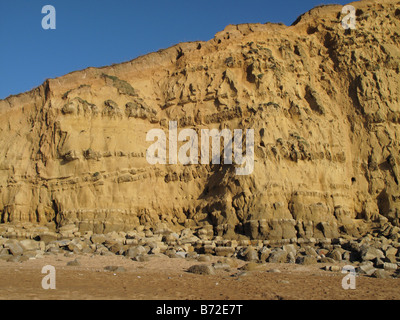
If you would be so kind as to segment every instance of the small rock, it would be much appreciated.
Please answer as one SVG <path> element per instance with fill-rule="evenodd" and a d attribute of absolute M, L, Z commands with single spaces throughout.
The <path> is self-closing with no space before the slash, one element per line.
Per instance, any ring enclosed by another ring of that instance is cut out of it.
<path fill-rule="evenodd" d="M 209 255 L 199 255 L 197 259 L 197 261 L 202 262 L 207 262 L 211 261 L 211 259 Z"/>
<path fill-rule="evenodd" d="M 312 256 L 299 256 L 296 258 L 296 262 L 297 264 L 306 265 L 316 264 L 318 262 L 316 257 Z"/>
<path fill-rule="evenodd" d="M 260 268 L 260 264 L 259 264 L 255 262 L 250 262 L 246 264 L 240 268 L 240 270 L 251 271 L 252 271 L 256 270 Z"/>
<path fill-rule="evenodd" d="M 383 262 L 383 267 L 385 270 L 389 270 L 394 271 L 398 269 L 398 268 L 397 264 L 393 263 L 391 263 L 385 262 L 384 264 Z"/>
<path fill-rule="evenodd" d="M 272 251 L 271 249 L 266 246 L 264 246 L 260 251 L 260 261 L 265 262 L 269 257 Z"/>
<path fill-rule="evenodd" d="M 380 269 L 376 269 L 371 276 L 371 277 L 383 279 L 387 279 L 391 277 L 390 276 L 385 270 Z"/>
<path fill-rule="evenodd" d="M 75 253 L 80 253 L 82 251 L 83 247 L 83 245 L 79 238 L 74 238 L 69 242 L 68 247 L 69 250 Z"/>
<path fill-rule="evenodd" d="M 186 252 L 176 252 L 176 255 L 181 258 L 186 258 L 187 254 Z"/>
<path fill-rule="evenodd" d="M 252 249 L 248 251 L 247 252 L 244 257 L 244 260 L 247 261 L 258 261 L 258 254 L 256 250 Z"/>
<path fill-rule="evenodd" d="M 62 249 L 58 247 L 49 247 L 46 251 L 46 253 L 51 254 L 57 254 L 61 253 Z"/>
<path fill-rule="evenodd" d="M 327 249 L 321 248 L 322 249 L 317 249 L 316 251 L 318 255 L 322 257 L 326 257 L 329 252 Z"/>
<path fill-rule="evenodd" d="M 394 263 L 398 262 L 397 261 L 396 256 L 392 255 L 386 255 L 385 262 Z"/>
<path fill-rule="evenodd" d="M 23 249 L 19 244 L 18 241 L 13 241 L 9 240 L 5 245 L 5 246 L 13 256 L 17 256 L 22 255 L 24 250 Z"/>
<path fill-rule="evenodd" d="M 215 250 L 215 255 L 218 256 L 231 257 L 235 252 L 235 248 L 231 247 L 216 247 Z"/>
<path fill-rule="evenodd" d="M 215 274 L 215 270 L 212 266 L 206 265 L 192 265 L 187 271 L 191 273 L 205 275 L 213 275 Z"/>
<path fill-rule="evenodd" d="M 104 234 L 93 234 L 90 238 L 91 242 L 94 244 L 104 244 L 106 240 L 106 238 Z"/>
<path fill-rule="evenodd" d="M 139 245 L 140 246 L 131 247 L 126 251 L 125 252 L 125 256 L 128 258 L 134 258 L 138 256 L 143 255 L 147 253 L 147 251 L 144 247 Z"/>
<path fill-rule="evenodd" d="M 385 250 L 385 255 L 388 256 L 396 256 L 396 255 L 398 251 L 398 249 L 394 247 L 390 246 Z"/>
<path fill-rule="evenodd" d="M 178 234 L 174 232 L 171 232 L 163 236 L 162 241 L 167 243 L 172 242 L 170 243 L 177 241 L 179 239 L 179 235 Z"/>
<path fill-rule="evenodd" d="M 66 232 L 71 233 L 76 232 L 78 231 L 78 227 L 74 224 L 66 224 L 68 225 L 64 225 L 60 227 L 58 231 L 61 233 L 68 233 Z"/>
<path fill-rule="evenodd" d="M 60 248 L 65 248 L 66 250 L 68 246 L 71 241 L 72 240 L 64 239 L 62 240 L 58 240 L 51 243 L 49 243 L 49 245 L 51 244 L 56 246 Z"/>
<path fill-rule="evenodd" d="M 368 262 L 370 263 L 365 263 L 361 264 L 358 268 L 358 272 L 359 274 L 368 275 L 368 276 L 372 275 L 375 271 L 376 270 L 373 265 L 372 262 Z"/>
<path fill-rule="evenodd" d="M 187 253 L 186 258 L 189 259 L 194 259 L 198 258 L 199 254 L 194 251 Z"/>
<path fill-rule="evenodd" d="M 153 232 L 151 230 L 147 230 L 146 232 L 145 230 L 145 237 L 149 238 L 153 236 Z"/>
<path fill-rule="evenodd" d="M 214 244 L 209 244 L 211 245 L 204 245 L 203 248 L 205 254 L 215 254 L 215 248 L 216 248 Z"/>
<path fill-rule="evenodd" d="M 304 249 L 304 255 L 309 256 L 318 257 L 318 253 L 316 251 L 314 247 L 310 246 L 305 246 Z"/>
<path fill-rule="evenodd" d="M 282 272 L 278 269 L 271 269 L 266 272 L 273 273 L 280 273 Z"/>
<path fill-rule="evenodd" d="M 282 249 L 277 249 L 279 250 L 272 251 L 267 261 L 270 263 L 286 263 L 287 261 L 287 252 Z"/>
<path fill-rule="evenodd" d="M 324 270 L 325 269 L 327 271 L 337 272 L 341 271 L 341 268 L 340 267 L 335 265 L 330 265 L 332 266 L 325 266 Z"/>
<path fill-rule="evenodd" d="M 230 271 L 230 265 L 226 263 L 223 263 L 219 262 L 214 264 L 213 265 L 214 269 L 217 270 L 221 270 Z"/>
<path fill-rule="evenodd" d="M 161 251 L 160 247 L 156 246 L 156 247 L 151 248 L 150 253 L 153 254 L 157 254 L 161 253 Z"/>
<path fill-rule="evenodd" d="M 79 260 L 77 259 L 70 261 L 67 263 L 67 266 L 79 266 L 81 265 Z"/>
<path fill-rule="evenodd" d="M 296 255 L 297 251 L 296 246 L 293 244 L 286 244 L 288 245 L 283 245 L 282 249 L 288 253 L 288 254 L 291 253 L 295 255 Z"/>
<path fill-rule="evenodd" d="M 35 258 L 40 251 L 38 250 L 34 250 L 36 251 L 25 251 L 23 254 L 23 256 L 25 256 L 29 258 L 29 259 L 34 258 Z"/>
<path fill-rule="evenodd" d="M 276 282 L 283 284 L 288 284 L 291 283 L 287 280 L 279 280 Z"/>
<path fill-rule="evenodd" d="M 0 255 L 0 260 L 8 261 L 11 257 L 14 257 L 11 255 Z"/>
<path fill-rule="evenodd" d="M 6 255 L 6 256 L 10 255 L 9 250 L 6 248 L 1 248 L 0 251 L 0 256 L 2 256 Z"/>
<path fill-rule="evenodd" d="M 379 258 L 377 258 L 373 260 L 374 266 L 377 268 L 383 268 L 384 262 L 385 261 L 383 261 Z"/>
<path fill-rule="evenodd" d="M 320 259 L 320 262 L 323 263 L 327 263 L 334 264 L 336 261 L 333 259 L 329 257 L 324 257 L 323 255 Z"/>
<path fill-rule="evenodd" d="M 342 259 L 346 261 L 355 261 L 357 260 L 353 258 L 355 258 L 353 253 L 349 251 L 344 251 L 342 254 Z"/>
<path fill-rule="evenodd" d="M 72 252 L 65 252 L 64 255 L 66 257 L 73 257 L 74 255 L 74 253 Z"/>
<path fill-rule="evenodd" d="M 40 242 L 28 239 L 25 239 L 20 241 L 20 245 L 24 250 L 25 251 L 30 251 L 39 250 L 41 246 L 40 247 Z"/>
<path fill-rule="evenodd" d="M 167 255 L 166 256 L 172 259 L 176 259 L 179 258 L 179 259 L 183 258 L 182 255 L 178 255 L 177 252 L 169 252 L 165 254 Z"/>
<path fill-rule="evenodd" d="M 12 256 L 6 261 L 9 262 L 19 262 L 21 263 L 26 261 L 30 259 L 29 258 L 25 256 L 20 255 L 18 256 Z"/>
<path fill-rule="evenodd" d="M 107 250 L 102 250 L 100 254 L 102 256 L 115 256 L 113 253 Z"/>
<path fill-rule="evenodd" d="M 106 266 L 104 269 L 104 270 L 112 272 L 124 272 L 127 270 L 124 267 L 120 266 L 116 266 L 110 265 L 112 266 Z"/>
<path fill-rule="evenodd" d="M 124 253 L 126 248 L 125 248 L 123 243 L 119 242 L 117 242 L 113 244 L 109 247 L 109 251 L 115 254 L 122 254 Z"/>
<path fill-rule="evenodd" d="M 231 268 L 237 268 L 239 264 L 237 259 L 225 257 L 222 261 L 218 261 L 220 262 L 228 264 Z"/>
<path fill-rule="evenodd" d="M 288 263 L 292 263 L 292 264 L 296 262 L 296 257 L 294 253 L 293 252 L 289 252 L 288 254 L 287 261 Z"/>
<path fill-rule="evenodd" d="M 50 243 L 51 242 L 55 241 L 59 238 L 58 237 L 56 233 L 42 233 L 44 234 L 40 234 L 39 237 L 40 241 L 42 241 L 46 244 Z"/>
<path fill-rule="evenodd" d="M 382 251 L 376 248 L 370 246 L 366 244 L 363 244 L 361 248 L 361 257 L 363 261 L 370 261 L 379 258 L 379 259 L 383 259 L 384 257 L 384 255 Z"/>
<path fill-rule="evenodd" d="M 236 273 L 230 276 L 233 277 L 238 277 L 237 281 L 238 280 L 240 279 L 240 278 L 248 275 L 248 273 L 244 271 L 243 271 Z"/>
<path fill-rule="evenodd" d="M 134 261 L 141 262 L 146 262 L 150 260 L 150 257 L 146 255 L 141 255 L 137 256 L 131 259 Z"/>
<path fill-rule="evenodd" d="M 44 258 L 44 253 L 37 253 L 35 257 L 36 259 L 40 259 Z"/>
<path fill-rule="evenodd" d="M 333 251 L 329 253 L 328 257 L 329 257 L 335 260 L 336 261 L 341 261 L 342 259 L 342 254 L 341 250 L 337 249 L 334 249 Z"/>

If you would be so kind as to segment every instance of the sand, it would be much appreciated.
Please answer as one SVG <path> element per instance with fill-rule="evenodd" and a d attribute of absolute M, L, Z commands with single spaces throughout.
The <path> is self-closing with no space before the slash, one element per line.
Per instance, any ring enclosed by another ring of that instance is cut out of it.
<path fill-rule="evenodd" d="M 22 262 L 24 263 L 0 261 L 0 299 L 15 300 L 139 300 L 350 300 L 395 300 L 400 299 L 400 279 L 379 279 L 362 276 L 356 277 L 356 289 L 344 290 L 341 285 L 344 274 L 322 270 L 323 264 L 304 266 L 292 264 L 266 264 L 254 271 L 247 271 L 242 277 L 237 274 L 243 272 L 234 267 L 229 271 L 218 270 L 216 275 L 200 275 L 188 273 L 187 268 L 200 262 L 180 258 L 154 257 L 146 262 L 136 262 L 120 256 L 68 256 L 58 255 Z M 42 289 L 42 279 L 47 275 L 41 273 L 44 265 L 53 265 L 56 271 L 56 289 Z M 112 272 L 103 270 L 108 265 L 124 267 L 125 272 Z M 80 259 L 80 266 L 67 266 L 66 263 L 76 258 Z M 239 260 L 238 268 L 245 263 Z M 213 261 L 217 261 L 218 257 L 213 257 Z M 281 272 L 270 272 L 278 269 Z"/>

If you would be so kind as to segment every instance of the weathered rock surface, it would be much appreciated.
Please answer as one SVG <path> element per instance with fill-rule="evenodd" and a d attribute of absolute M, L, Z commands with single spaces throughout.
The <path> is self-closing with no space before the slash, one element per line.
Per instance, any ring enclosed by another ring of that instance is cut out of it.
<path fill-rule="evenodd" d="M 198 230 L 196 237 L 207 241 L 216 235 L 229 239 L 333 239 L 343 235 L 359 237 L 378 229 L 381 235 L 395 240 L 399 238 L 400 198 L 400 144 L 400 86 L 400 16 L 397 0 L 354 2 L 357 12 L 356 30 L 344 30 L 339 23 L 344 16 L 339 5 L 318 7 L 303 15 L 290 27 L 274 23 L 230 25 L 209 41 L 185 43 L 120 64 L 102 68 L 90 68 L 47 81 L 34 90 L 0 101 L 0 214 L 2 223 L 30 223 L 36 227 L 49 226 L 49 231 L 25 229 L 18 234 L 13 230 L 4 231 L 11 237 L 23 237 L 32 232 L 47 244 L 56 239 L 53 232 L 58 229 L 60 238 L 72 238 L 89 231 L 95 234 L 123 231 L 128 232 L 141 225 L 149 227 L 142 233 L 159 230 L 167 226 L 175 232 L 184 229 Z M 235 165 L 176 164 L 168 165 L 150 165 L 144 156 L 151 143 L 145 140 L 150 129 L 163 129 L 167 134 L 169 121 L 178 121 L 178 129 L 255 129 L 254 171 L 246 176 L 235 175 Z M 210 245 L 204 252 L 229 256 L 232 249 L 217 249 Z M 171 233 L 164 235 L 170 243 L 181 241 Z M 122 244 L 115 244 L 111 251 L 123 252 Z M 77 252 L 85 249 L 78 244 L 72 244 Z M 12 254 L 19 254 L 20 249 L 11 247 Z M 105 243 L 99 236 L 94 244 Z"/>

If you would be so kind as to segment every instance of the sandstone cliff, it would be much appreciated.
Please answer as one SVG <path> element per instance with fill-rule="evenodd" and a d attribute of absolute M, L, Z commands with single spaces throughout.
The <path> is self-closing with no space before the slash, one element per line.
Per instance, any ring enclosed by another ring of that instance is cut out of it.
<path fill-rule="evenodd" d="M 345 30 L 340 26 L 342 6 L 334 5 L 316 8 L 298 18 L 292 26 L 273 24 L 230 25 L 208 42 L 185 43 L 120 64 L 102 68 L 90 68 L 47 81 L 35 90 L 0 101 L 0 211 L 2 223 L 32 222 L 57 228 L 73 222 L 82 232 L 89 230 L 98 233 L 132 229 L 139 225 L 180 229 L 186 227 L 200 229 L 199 234 L 234 238 L 241 235 L 255 239 L 334 238 L 340 233 L 356 236 L 374 228 L 385 226 L 385 232 L 397 238 L 400 214 L 400 156 L 399 152 L 400 120 L 400 2 L 391 1 L 358 1 L 352 4 L 357 10 L 356 30 Z M 153 128 L 167 129 L 170 120 L 178 121 L 178 128 L 255 129 L 255 166 L 251 175 L 236 176 L 233 165 L 150 165 L 145 158 L 147 148 L 146 133 Z"/>

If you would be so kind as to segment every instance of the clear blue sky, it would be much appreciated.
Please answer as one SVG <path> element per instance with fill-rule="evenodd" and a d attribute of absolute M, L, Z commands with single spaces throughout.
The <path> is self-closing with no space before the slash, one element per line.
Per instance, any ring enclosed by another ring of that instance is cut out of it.
<path fill-rule="evenodd" d="M 41 84 L 48 78 L 55 78 L 76 70 L 92 67 L 98 67 L 131 60 L 141 55 L 174 45 L 180 42 L 203 40 L 208 40 L 229 24 L 279 22 L 289 25 L 300 15 L 317 5 L 331 3 L 346 4 L 352 1 L 296 0 L 204 0 L 200 1 L 186 0 L 169 1 L 165 0 L 79 0 L 0 0 L 0 99 L 33 89 Z M 44 16 L 41 12 L 44 5 L 53 5 L 56 10 L 56 30 L 44 30 L 41 23 Z"/>

